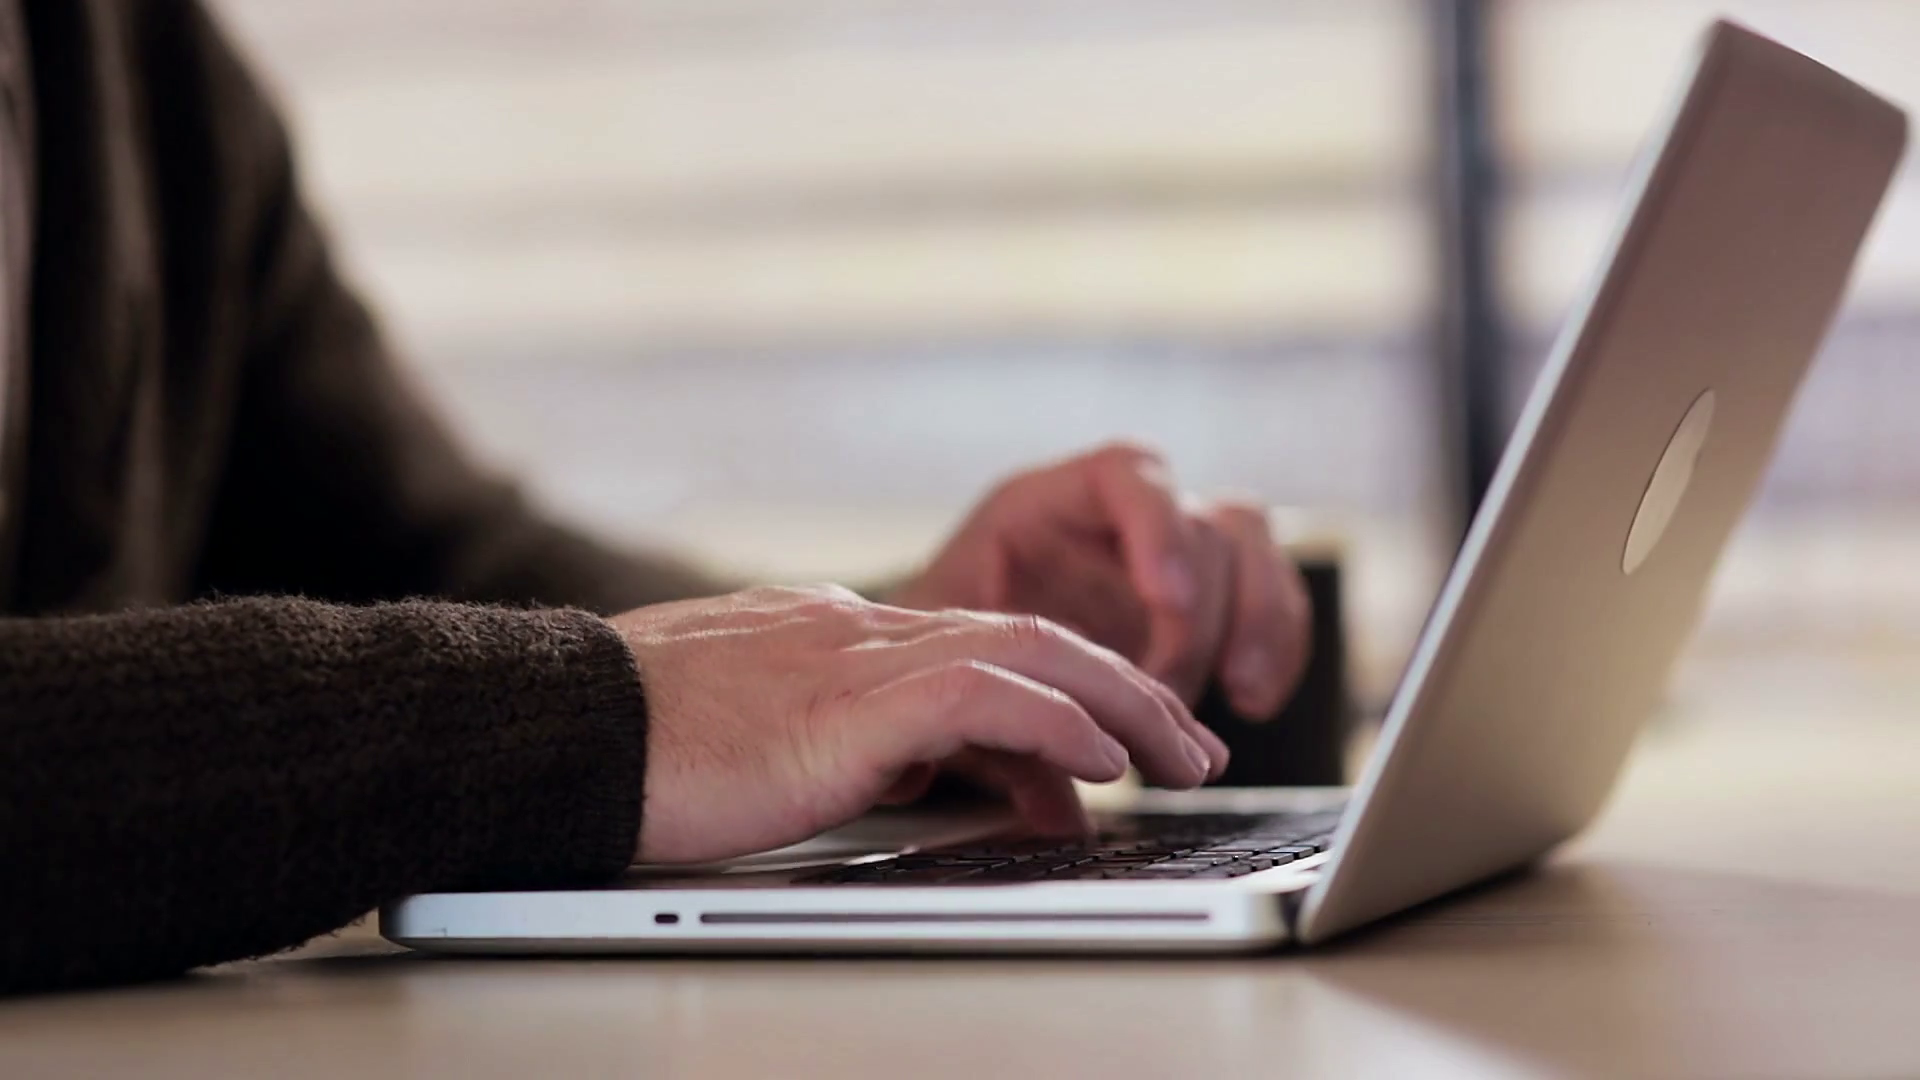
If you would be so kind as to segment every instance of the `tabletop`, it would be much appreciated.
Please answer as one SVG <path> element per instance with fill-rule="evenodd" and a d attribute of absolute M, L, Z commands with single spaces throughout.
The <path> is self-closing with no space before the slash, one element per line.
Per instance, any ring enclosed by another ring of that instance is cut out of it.
<path fill-rule="evenodd" d="M 1402 916 L 1321 950 L 1229 959 L 464 959 L 407 955 L 360 926 L 281 959 L 231 965 L 162 985 L 0 1003 L 0 1075 L 350 1075 L 955 1076 L 1055 1074 L 1159 1077 L 1266 1074 L 1404 1077 L 1563 1075 L 1920 1076 L 1920 719 L 1758 719 L 1709 711 L 1656 725 L 1645 738 L 1615 801 L 1596 827 L 1541 869 Z"/>

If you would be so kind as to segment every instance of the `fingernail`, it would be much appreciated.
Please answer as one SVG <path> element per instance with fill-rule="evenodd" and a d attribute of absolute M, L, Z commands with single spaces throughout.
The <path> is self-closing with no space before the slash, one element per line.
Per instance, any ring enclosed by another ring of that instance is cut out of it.
<path fill-rule="evenodd" d="M 1185 560 L 1177 556 L 1169 556 L 1162 563 L 1162 584 L 1165 599 L 1171 604 L 1182 609 L 1190 608 L 1194 604 L 1197 594 L 1197 587 L 1192 573 Z"/>
<path fill-rule="evenodd" d="M 1242 649 L 1233 659 L 1229 669 L 1229 680 L 1243 697 L 1264 701 L 1269 697 L 1275 677 L 1273 664 L 1265 651 L 1255 647 Z"/>
<path fill-rule="evenodd" d="M 1117 774 L 1124 774 L 1130 765 L 1130 759 L 1124 747 L 1116 740 L 1109 736 L 1103 736 L 1102 749 L 1108 759 L 1110 769 Z"/>
<path fill-rule="evenodd" d="M 1211 760 L 1203 747 L 1195 740 L 1190 737 L 1185 737 L 1186 748 L 1186 755 L 1190 763 L 1198 773 L 1202 783 L 1211 773 Z"/>
<path fill-rule="evenodd" d="M 1230 750 L 1222 744 L 1213 749 L 1210 753 L 1210 762 L 1212 766 L 1212 770 L 1209 775 L 1210 779 L 1216 779 L 1224 773 L 1230 760 Z"/>

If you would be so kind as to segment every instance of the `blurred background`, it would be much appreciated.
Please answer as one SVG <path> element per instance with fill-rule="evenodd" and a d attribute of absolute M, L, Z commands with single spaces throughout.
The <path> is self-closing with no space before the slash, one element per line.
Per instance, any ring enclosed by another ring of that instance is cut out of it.
<path fill-rule="evenodd" d="M 339 249 L 404 353 L 482 455 L 521 474 L 553 509 L 624 539 L 670 542 L 712 562 L 777 578 L 868 580 L 923 556 L 985 485 L 1008 470 L 1120 435 L 1158 444 L 1190 486 L 1306 508 L 1346 540 L 1355 677 L 1364 705 L 1383 703 L 1457 541 L 1466 507 L 1571 300 L 1599 259 L 1630 160 L 1683 74 L 1690 43 L 1716 10 L 1736 13 L 1910 104 L 1920 103 L 1920 5 L 1907 0 L 1343 0 L 215 0 L 282 94 Z M 1884 215 L 1851 302 L 1803 397 L 1764 495 L 1729 559 L 1676 693 L 1813 722 L 1832 694 L 1896 694 L 1891 676 L 1920 633 L 1920 434 L 1908 416 L 1920 383 L 1920 199 L 1910 177 Z"/>

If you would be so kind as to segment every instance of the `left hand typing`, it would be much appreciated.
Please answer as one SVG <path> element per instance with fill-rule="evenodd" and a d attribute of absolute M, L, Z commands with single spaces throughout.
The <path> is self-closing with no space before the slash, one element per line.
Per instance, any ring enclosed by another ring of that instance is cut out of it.
<path fill-rule="evenodd" d="M 1296 566 L 1274 543 L 1263 508 L 1243 502 L 1191 503 L 1181 497 L 1161 456 L 1137 446 L 1118 444 L 1011 477 L 986 496 L 922 574 L 887 598 L 892 604 L 925 610 L 952 608 L 1034 614 L 1049 618 L 1133 660 L 1190 702 L 1217 676 L 1237 712 L 1262 719 L 1276 713 L 1296 686 L 1310 651 L 1310 602 Z"/>

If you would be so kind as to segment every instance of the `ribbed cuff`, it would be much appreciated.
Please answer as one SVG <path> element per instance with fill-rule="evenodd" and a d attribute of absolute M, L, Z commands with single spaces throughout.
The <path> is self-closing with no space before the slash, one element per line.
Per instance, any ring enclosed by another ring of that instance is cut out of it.
<path fill-rule="evenodd" d="M 580 663 L 582 701 L 579 715 L 584 746 L 593 751 L 593 762 L 583 785 L 583 804 L 576 829 L 582 845 L 583 873 L 596 880 L 612 879 L 633 863 L 640 831 L 647 760 L 647 709 L 643 685 L 632 652 L 618 631 L 602 619 L 585 612 L 567 612 L 580 621 L 586 644 Z"/>
<path fill-rule="evenodd" d="M 524 667 L 514 673 L 512 721 L 520 730 L 496 733 L 506 758 L 496 760 L 501 781 L 518 789 L 491 800 L 491 849 L 482 855 L 480 874 L 461 888 L 550 888 L 600 884 L 615 878 L 630 865 L 637 849 L 646 765 L 647 723 L 645 697 L 632 654 L 617 630 L 600 618 L 579 610 L 546 610 L 519 614 L 535 624 L 520 646 Z"/>

